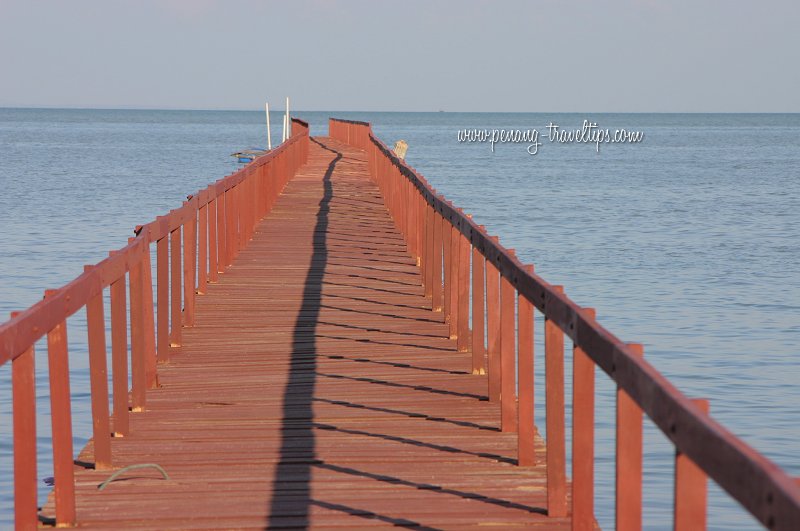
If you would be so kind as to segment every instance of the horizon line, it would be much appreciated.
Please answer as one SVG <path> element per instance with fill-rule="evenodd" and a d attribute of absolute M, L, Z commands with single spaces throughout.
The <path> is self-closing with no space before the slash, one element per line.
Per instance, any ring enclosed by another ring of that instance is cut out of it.
<path fill-rule="evenodd" d="M 451 110 L 341 110 L 319 109 L 302 109 L 293 111 L 291 114 L 309 112 L 338 113 L 424 113 L 428 114 L 451 113 L 476 114 L 614 114 L 800 114 L 800 111 L 655 111 L 565 111 L 561 110 L 541 111 L 495 111 L 491 110 L 477 111 Z M 101 106 L 96 107 L 86 106 L 12 105 L 0 105 L 0 109 L 15 110 L 73 110 L 96 111 L 134 111 L 227 112 L 256 112 L 263 113 L 264 109 L 240 108 L 200 108 L 178 107 L 150 107 L 128 106 L 111 107 Z M 270 111 L 270 114 L 280 114 L 285 110 L 275 109 Z"/>

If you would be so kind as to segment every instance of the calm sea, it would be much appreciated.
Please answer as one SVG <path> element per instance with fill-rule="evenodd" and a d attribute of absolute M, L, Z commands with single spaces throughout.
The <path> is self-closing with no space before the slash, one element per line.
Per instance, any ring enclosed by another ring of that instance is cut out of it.
<path fill-rule="evenodd" d="M 795 476 L 800 476 L 800 361 L 800 114 L 567 114 L 298 112 L 312 124 L 312 134 L 326 134 L 328 115 L 370 121 L 387 145 L 404 138 L 410 147 L 406 158 L 442 192 L 512 248 L 550 283 L 562 284 L 577 304 L 596 308 L 601 323 L 624 340 L 644 343 L 647 358 L 689 396 L 710 398 L 713 417 Z M 134 227 L 178 206 L 184 197 L 237 168 L 230 152 L 267 143 L 262 112 L 0 109 L 0 316 L 25 308 L 40 299 L 44 289 L 62 285 L 124 243 Z M 645 422 L 644 498 L 647 528 L 671 527 L 673 450 L 658 430 Z M 598 371 L 596 512 L 602 527 L 613 529 L 613 389 L 604 373 Z M 80 449 L 91 435 L 84 319 L 82 312 L 69 321 L 75 446 Z M 0 528 L 12 526 L 10 369 L 0 366 Z M 586 119 L 604 128 L 643 131 L 646 138 L 639 144 L 602 144 L 598 154 L 594 144 L 548 142 L 547 125 L 578 129 Z M 538 129 L 542 143 L 536 156 L 527 153 L 528 143 L 504 144 L 458 143 L 458 129 Z M 40 477 L 50 476 L 48 397 L 45 350 L 40 344 L 37 376 Z M 757 524 L 715 487 L 710 488 L 709 525 L 715 529 L 753 528 Z M 280 129 L 273 124 L 272 138 L 280 140 Z M 42 482 L 41 501 L 49 489 Z"/>

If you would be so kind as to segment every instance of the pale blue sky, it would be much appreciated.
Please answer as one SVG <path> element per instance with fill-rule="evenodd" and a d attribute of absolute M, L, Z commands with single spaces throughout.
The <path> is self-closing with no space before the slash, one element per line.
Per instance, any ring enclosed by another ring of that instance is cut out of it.
<path fill-rule="evenodd" d="M 311 0 L 293 1 L 131 0 L 78 0 L 66 1 L 0 0 L 0 106 L 41 106 L 224 109 L 260 109 L 267 98 L 276 108 L 285 95 L 290 95 L 297 109 L 308 110 L 619 112 L 800 112 L 800 1 L 643 0 L 587 1 L 453 1 Z"/>

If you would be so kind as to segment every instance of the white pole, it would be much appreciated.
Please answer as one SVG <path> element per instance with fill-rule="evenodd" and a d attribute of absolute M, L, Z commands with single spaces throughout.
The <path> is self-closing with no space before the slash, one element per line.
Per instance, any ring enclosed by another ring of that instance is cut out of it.
<path fill-rule="evenodd" d="M 282 143 L 285 142 L 286 138 L 286 117 L 284 114 L 283 119 L 283 128 L 282 139 Z"/>
<path fill-rule="evenodd" d="M 269 107 L 269 105 L 267 101 L 265 104 L 266 115 L 267 137 L 267 144 L 268 150 L 272 150 L 271 143 L 270 120 Z"/>
<path fill-rule="evenodd" d="M 289 107 L 289 98 L 287 95 L 286 100 L 286 112 L 287 134 L 287 138 L 291 136 L 291 123 Z"/>

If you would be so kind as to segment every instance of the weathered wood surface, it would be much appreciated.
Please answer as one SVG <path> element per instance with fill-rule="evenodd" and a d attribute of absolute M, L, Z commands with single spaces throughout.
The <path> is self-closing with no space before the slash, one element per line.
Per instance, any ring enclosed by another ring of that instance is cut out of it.
<path fill-rule="evenodd" d="M 81 527 L 170 529 L 211 528 L 397 527 L 449 529 L 530 527 L 567 528 L 570 522 L 546 517 L 545 466 L 516 467 L 516 435 L 499 432 L 499 404 L 487 401 L 487 377 L 470 375 L 471 353 L 458 353 L 445 325 L 423 296 L 419 271 L 390 219 L 361 152 L 331 140 L 313 139 L 308 163 L 290 183 L 231 268 L 197 300 L 195 326 L 183 330 L 183 346 L 173 350 L 170 362 L 159 367 L 160 389 L 149 391 L 146 412 L 132 414 L 130 437 L 112 439 L 115 468 L 141 463 L 158 463 L 171 477 L 164 481 L 155 470 L 134 470 L 100 492 L 97 487 L 111 473 L 76 467 L 78 521 Z M 91 442 L 77 460 L 92 462 Z M 537 454 L 543 464 L 544 447 L 537 436 Z M 52 502 L 42 512 L 53 515 Z"/>

